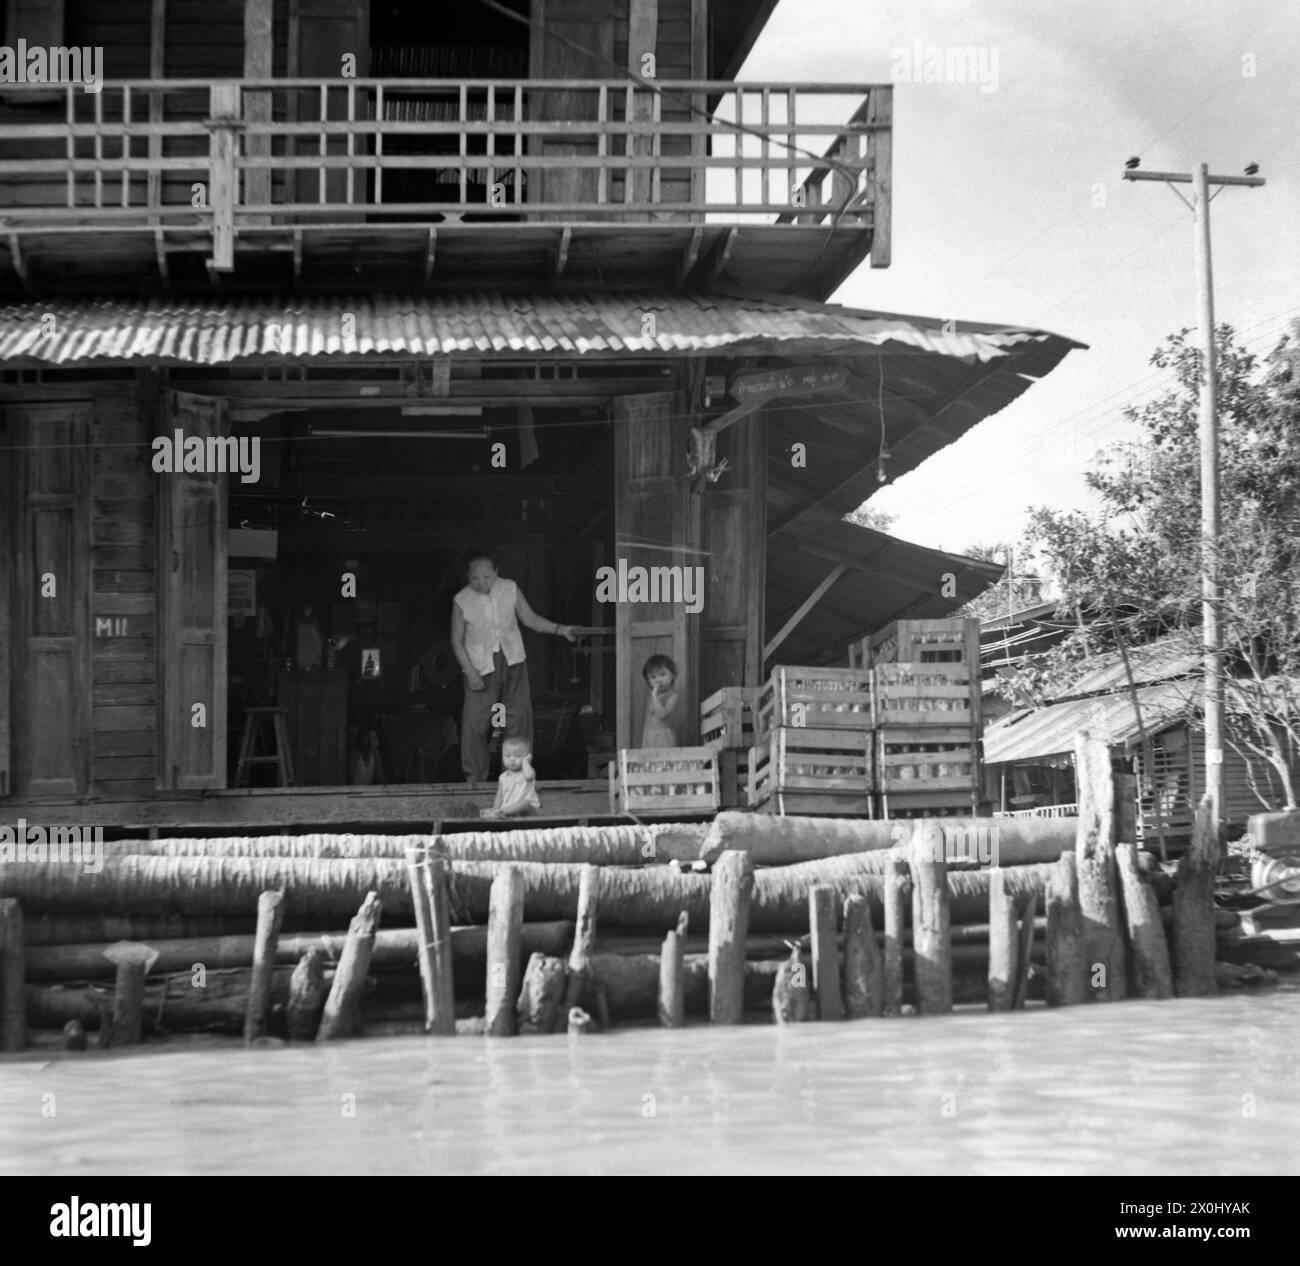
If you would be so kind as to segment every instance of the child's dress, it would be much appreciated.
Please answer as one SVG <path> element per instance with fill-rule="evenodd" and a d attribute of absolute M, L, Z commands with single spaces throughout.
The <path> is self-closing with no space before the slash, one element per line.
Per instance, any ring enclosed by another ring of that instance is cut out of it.
<path fill-rule="evenodd" d="M 676 733 L 666 720 L 655 715 L 653 708 L 653 695 L 647 707 L 640 747 L 645 748 L 654 748 L 677 747 Z"/>
<path fill-rule="evenodd" d="M 500 774 L 496 809 L 503 812 L 508 811 L 519 812 L 516 806 L 521 803 L 527 803 L 533 812 L 540 812 L 540 803 L 535 786 L 535 779 L 521 771 L 505 770 Z"/>

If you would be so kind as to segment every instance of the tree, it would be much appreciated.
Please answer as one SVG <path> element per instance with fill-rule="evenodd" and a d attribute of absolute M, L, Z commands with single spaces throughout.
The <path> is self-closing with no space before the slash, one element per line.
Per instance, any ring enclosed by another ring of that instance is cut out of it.
<path fill-rule="evenodd" d="M 1062 591 L 1065 609 L 1089 611 L 1093 627 L 1071 635 L 1005 689 L 1011 696 L 1067 694 L 1070 682 L 1096 651 L 1165 633 L 1199 647 L 1201 554 L 1198 401 L 1203 358 L 1184 330 L 1172 336 L 1154 353 L 1151 364 L 1174 373 L 1168 392 L 1124 414 L 1139 430 L 1139 440 L 1108 449 L 1086 479 L 1104 507 L 1100 514 L 1033 509 L 1026 534 L 1030 549 L 1043 558 Z M 1300 751 L 1300 325 L 1297 321 L 1264 363 L 1236 342 L 1230 325 L 1218 329 L 1221 498 L 1220 566 L 1223 583 L 1221 618 L 1228 667 L 1225 696 L 1227 742 L 1245 757 L 1254 777 L 1262 761 L 1275 777 L 1281 796 L 1255 785 L 1262 800 L 1282 798 L 1288 808 L 1296 807 L 1295 767 Z M 1189 719 L 1198 724 L 1189 700 Z"/>
<path fill-rule="evenodd" d="M 999 542 L 988 544 L 974 543 L 960 552 L 967 557 L 993 563 L 1004 563 L 1006 567 L 1004 575 L 980 596 L 967 603 L 956 612 L 958 616 L 986 620 L 1005 615 L 1043 601 L 1043 581 L 1038 575 L 1018 573 L 1011 544 Z"/>

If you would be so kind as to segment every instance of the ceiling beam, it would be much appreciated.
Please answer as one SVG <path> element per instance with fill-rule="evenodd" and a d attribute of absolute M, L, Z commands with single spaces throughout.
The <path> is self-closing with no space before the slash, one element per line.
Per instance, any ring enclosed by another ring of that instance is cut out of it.
<path fill-rule="evenodd" d="M 849 570 L 845 564 L 839 564 L 829 572 L 804 601 L 780 630 L 764 647 L 763 658 L 765 662 L 806 616 L 831 587 Z"/>

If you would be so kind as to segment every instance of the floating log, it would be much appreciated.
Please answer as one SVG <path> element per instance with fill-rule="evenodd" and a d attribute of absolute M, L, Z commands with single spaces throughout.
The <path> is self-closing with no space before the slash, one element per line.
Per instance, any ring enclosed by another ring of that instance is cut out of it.
<path fill-rule="evenodd" d="M 883 976 L 883 1015 L 898 1015 L 903 1006 L 903 963 L 904 929 L 910 904 L 911 884 L 910 868 L 905 856 L 892 852 L 888 857 L 882 893 L 884 937 L 882 958 Z"/>
<path fill-rule="evenodd" d="M 565 959 L 534 952 L 529 958 L 523 977 L 516 1008 L 516 1024 L 518 1033 L 527 1035 L 552 1033 L 555 1029 L 563 1000 L 567 971 Z"/>
<path fill-rule="evenodd" d="M 595 866 L 584 865 L 580 871 L 576 926 L 569 961 L 563 1010 L 566 1014 L 579 1007 L 593 1000 L 591 966 L 596 930 L 597 913 L 602 887 L 602 872 Z"/>
<path fill-rule="evenodd" d="M 776 1024 L 803 1023 L 817 1018 L 817 1011 L 809 981 L 808 967 L 803 963 L 798 943 L 792 943 L 789 959 L 779 965 L 772 986 L 771 1007 Z"/>
<path fill-rule="evenodd" d="M 372 953 L 374 937 L 383 904 L 378 893 L 370 892 L 366 896 L 351 923 L 348 936 L 321 1019 L 316 1041 L 336 1040 L 353 1036 L 357 1026 L 359 1005 Z"/>
<path fill-rule="evenodd" d="M 824 1021 L 842 1019 L 844 1014 L 840 982 L 839 946 L 837 939 L 836 917 L 838 902 L 835 889 L 828 885 L 818 884 L 809 889 L 809 915 L 812 941 L 811 948 L 814 993 L 816 998 L 818 1018 Z"/>
<path fill-rule="evenodd" d="M 949 937 L 950 903 L 946 862 L 927 847 L 913 848 L 910 860 L 913 889 L 913 942 L 915 979 L 919 1014 L 944 1014 L 952 1010 L 952 976 L 951 945 Z"/>
<path fill-rule="evenodd" d="M 1121 843 L 1116 846 L 1116 860 L 1128 933 L 1130 961 L 1132 965 L 1134 989 L 1138 997 L 1160 999 L 1173 997 L 1173 980 L 1167 944 L 1156 897 L 1139 872 L 1135 845 Z"/>
<path fill-rule="evenodd" d="M 872 928 L 869 902 L 861 894 L 853 894 L 845 899 L 843 907 L 843 966 L 845 1015 L 851 1019 L 882 1015 L 883 997 L 883 958 Z"/>
<path fill-rule="evenodd" d="M 105 949 L 105 956 L 116 965 L 113 997 L 111 1030 L 108 1044 L 117 1047 L 137 1044 L 142 1040 L 143 1024 L 143 1001 L 146 976 L 157 956 L 150 947 L 136 944 L 123 943 Z"/>
<path fill-rule="evenodd" d="M 307 949 L 294 969 L 290 982 L 286 1016 L 289 1041 L 313 1041 L 317 1034 L 326 999 L 325 968 L 325 950 L 316 944 Z"/>
<path fill-rule="evenodd" d="M 1208 795 L 1202 798 L 1195 815 L 1191 847 L 1178 862 L 1175 878 L 1172 951 L 1174 988 L 1179 997 L 1202 996 L 1216 993 L 1218 988 L 1215 967 L 1214 877 L 1219 855 L 1217 831 L 1212 815 L 1212 803 Z"/>
<path fill-rule="evenodd" d="M 0 894 L 21 900 L 26 910 L 177 910 L 189 914 L 217 914 L 254 908 L 260 891 L 282 888 L 296 918 L 326 924 L 355 910 L 369 890 L 377 892 L 395 923 L 414 926 L 414 911 L 404 861 L 396 859 L 325 860 L 228 858 L 126 858 L 106 861 L 102 872 L 87 876 L 80 868 L 20 862 L 0 867 Z M 757 931 L 806 930 L 808 888 L 814 883 L 833 884 L 840 899 L 858 891 L 871 902 L 873 919 L 883 916 L 884 871 L 888 854 L 861 854 L 760 870 L 754 876 L 750 926 Z M 710 875 L 675 872 L 671 867 L 603 868 L 601 900 L 602 918 L 614 926 L 668 930 L 684 909 L 697 929 L 708 928 Z M 525 919 L 540 921 L 575 917 L 581 867 L 568 864 L 517 863 L 525 879 Z M 485 923 L 491 882 L 500 868 L 498 863 L 468 862 L 454 866 L 452 907 L 462 923 Z M 948 877 L 952 922 L 987 922 L 987 871 L 952 871 Z M 1050 868 L 1044 864 L 1012 867 L 1009 880 L 1017 896 L 1043 891 Z"/>
<path fill-rule="evenodd" d="M 1126 995 L 1127 966 L 1118 903 L 1118 878 L 1114 860 L 1115 828 L 1114 788 L 1108 745 L 1084 732 L 1076 741 L 1075 767 L 1080 809 L 1076 847 L 1077 876 L 1082 917 L 1084 959 L 1090 975 L 1089 998 L 1094 1001 L 1122 1000 Z"/>
<path fill-rule="evenodd" d="M 783 866 L 799 862 L 888 850 L 909 845 L 915 824 L 909 820 L 824 818 L 721 812 L 708 828 L 699 856 L 711 863 L 727 849 L 749 852 L 755 865 Z M 1012 866 L 1053 861 L 1074 844 L 1076 819 L 996 819 L 972 817 L 944 818 L 937 824 L 952 852 L 950 858 L 977 855 L 982 838 L 997 842 L 994 864 Z"/>
<path fill-rule="evenodd" d="M 1047 958 L 1046 1001 L 1051 1006 L 1075 1005 L 1087 1001 L 1089 973 L 1084 954 L 1083 928 L 1075 852 L 1066 852 L 1057 862 L 1047 886 L 1046 934 Z"/>
<path fill-rule="evenodd" d="M 755 885 L 753 864 L 747 852 L 723 852 L 714 869 L 710 896 L 709 949 L 709 1009 L 711 1022 L 718 1024 L 740 1024 L 743 1009 L 745 943 L 748 931 L 750 907 Z"/>
<path fill-rule="evenodd" d="M 1010 1011 L 1013 1005 L 1016 981 L 1018 976 L 1019 928 L 1014 900 L 1006 891 L 1004 870 L 997 868 L 990 873 L 990 899 L 988 977 L 988 1010 L 996 1012 Z"/>
<path fill-rule="evenodd" d="M 523 905 L 523 879 L 515 867 L 508 865 L 493 881 L 489 907 L 485 1017 L 489 1036 L 513 1036 L 516 1031 L 515 1005 L 518 999 L 521 976 L 520 967 L 520 952 Z"/>
<path fill-rule="evenodd" d="M 24 998 L 26 974 L 23 923 L 23 911 L 18 899 L 0 899 L 0 1050 L 11 1052 L 20 1050 L 26 1045 L 26 1010 Z"/>
<path fill-rule="evenodd" d="M 284 896 L 283 892 L 264 892 L 259 896 L 257 929 L 255 934 L 252 967 L 252 980 L 244 1036 L 245 1044 L 249 1045 L 263 1034 L 269 1001 L 270 979 L 275 962 L 277 941 L 283 913 Z"/>
<path fill-rule="evenodd" d="M 450 907 L 450 864 L 442 857 L 434 856 L 426 859 L 423 868 L 429 907 L 432 938 L 432 1000 L 425 1005 L 429 1033 L 441 1036 L 455 1035 L 454 958 L 454 944 Z M 484 959 L 486 963 L 486 937 L 484 943 Z"/>
<path fill-rule="evenodd" d="M 660 1024 L 665 1027 L 681 1027 L 685 1021 L 684 982 L 684 950 L 689 919 L 684 911 L 679 917 L 677 927 L 666 934 L 662 949 L 660 975 L 658 1016 Z"/>
<path fill-rule="evenodd" d="M 1031 974 L 1031 964 L 1038 897 L 1038 893 L 1031 893 L 1018 924 L 1017 961 L 1012 1003 L 1013 1009 L 1023 1009 L 1028 997 L 1028 986 Z"/>

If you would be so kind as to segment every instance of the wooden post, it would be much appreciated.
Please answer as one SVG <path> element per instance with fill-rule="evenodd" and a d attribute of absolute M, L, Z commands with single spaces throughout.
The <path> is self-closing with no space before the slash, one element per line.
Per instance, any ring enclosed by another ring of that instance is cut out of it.
<path fill-rule="evenodd" d="M 567 1016 L 567 1030 L 570 1035 L 585 1035 L 594 1032 L 594 1024 L 591 1017 L 581 1008 L 576 1006 L 569 1009 Z"/>
<path fill-rule="evenodd" d="M 998 1012 L 1012 1010 L 1017 975 L 1019 938 L 1015 898 L 1007 891 L 1005 883 L 1006 874 L 1002 868 L 994 868 L 989 875 L 989 923 L 988 1010 Z"/>
<path fill-rule="evenodd" d="M 359 1009 L 373 949 L 374 937 L 381 913 L 381 902 L 377 892 L 369 892 L 351 922 L 347 938 L 324 1009 L 316 1041 L 334 1040 L 353 1037 L 359 1022 Z"/>
<path fill-rule="evenodd" d="M 739 1024 L 743 1014 L 744 969 L 750 905 L 754 886 L 753 864 L 748 853 L 729 849 L 722 854 L 712 872 L 708 955 L 710 1020 L 717 1024 Z"/>
<path fill-rule="evenodd" d="M 1078 885 L 1083 927 L 1084 960 L 1090 977 L 1089 999 L 1096 1001 L 1120 1000 L 1126 996 L 1126 961 L 1118 904 L 1118 879 L 1114 860 L 1115 824 L 1114 788 L 1108 745 L 1084 732 L 1076 739 L 1076 777 L 1079 811 L 1076 846 Z"/>
<path fill-rule="evenodd" d="M 809 987 L 808 968 L 802 961 L 800 943 L 792 940 L 790 957 L 779 966 L 773 985 L 772 1002 L 774 1018 L 777 1024 L 800 1023 L 810 1021 L 815 1018 L 816 1012 L 812 992 Z"/>
<path fill-rule="evenodd" d="M 110 959 L 116 967 L 109 1046 L 122 1046 L 138 1044 L 142 1041 L 143 1001 L 147 970 L 157 955 L 145 945 L 123 943 L 106 949 L 104 956 Z"/>
<path fill-rule="evenodd" d="M 1216 946 L 1214 916 L 1214 880 L 1219 850 L 1211 800 L 1208 795 L 1202 798 L 1195 815 L 1191 847 L 1178 862 L 1173 903 L 1173 940 L 1172 951 L 1175 993 L 1180 997 L 1202 996 L 1218 992 L 1215 970 Z"/>
<path fill-rule="evenodd" d="M 845 899 L 843 907 L 844 917 L 843 946 L 845 1010 L 848 1019 L 878 1016 L 882 1015 L 883 995 L 883 964 L 880 950 L 877 945 L 871 920 L 870 906 L 865 896 L 853 893 Z"/>
<path fill-rule="evenodd" d="M 561 1014 L 568 1016 L 575 1009 L 594 1004 L 591 986 L 591 961 L 595 942 L 597 914 L 601 887 L 601 868 L 591 864 L 584 864 L 580 872 L 577 914 L 573 946 L 569 957 L 567 986 Z"/>
<path fill-rule="evenodd" d="M 837 892 L 831 885 L 816 884 L 809 889 L 809 914 L 814 992 L 817 1000 L 818 1015 L 821 1020 L 839 1020 L 844 1017 L 839 975 L 839 952 L 836 923 Z"/>
<path fill-rule="evenodd" d="M 418 937 L 417 958 L 425 1007 L 425 1032 L 432 1032 L 436 1006 L 435 985 L 433 924 L 428 887 L 425 881 L 424 868 L 427 864 L 427 852 L 412 850 L 407 857 L 407 871 Z"/>
<path fill-rule="evenodd" d="M 516 1004 L 520 990 L 520 950 L 524 900 L 524 879 L 521 871 L 515 866 L 507 866 L 492 881 L 489 902 L 485 1020 L 488 1036 L 510 1036 L 516 1033 Z"/>
<path fill-rule="evenodd" d="M 564 959 L 535 952 L 530 955 L 523 977 L 516 1009 L 517 1032 L 527 1035 L 552 1033 L 555 1029 L 563 1001 L 567 968 Z"/>
<path fill-rule="evenodd" d="M 1013 1009 L 1023 1009 L 1027 999 L 1034 935 L 1036 923 L 1038 898 L 1037 893 L 1033 892 L 1029 896 L 1019 921 L 1017 949 L 1017 967 L 1015 975 L 1012 1005 Z"/>
<path fill-rule="evenodd" d="M 244 1040 L 246 1047 L 262 1035 L 269 1007 L 272 972 L 275 964 L 278 937 L 284 910 L 284 893 L 280 891 L 267 891 L 259 896 L 248 1005 L 244 1031 Z"/>
<path fill-rule="evenodd" d="M 913 884 L 913 942 L 916 997 L 918 1014 L 943 1014 L 952 1010 L 952 978 L 949 897 L 941 828 L 928 821 L 921 824 L 913 836 L 910 861 Z"/>
<path fill-rule="evenodd" d="M 1047 960 L 1046 1001 L 1049 1006 L 1075 1005 L 1087 1001 L 1089 975 L 1084 956 L 1083 930 L 1075 852 L 1066 852 L 1057 862 L 1049 879 L 1046 895 L 1046 956 Z"/>
<path fill-rule="evenodd" d="M 313 1041 L 317 1033 L 326 998 L 324 971 L 326 956 L 324 947 L 317 945 L 309 948 L 300 958 L 291 976 L 287 1014 L 288 1037 L 290 1041 Z"/>
<path fill-rule="evenodd" d="M 1120 881 L 1134 975 L 1134 987 L 1138 997 L 1162 999 L 1173 997 L 1173 982 L 1168 949 L 1156 895 L 1138 870 L 1136 846 L 1121 842 L 1116 849 L 1117 868 Z"/>
<path fill-rule="evenodd" d="M 20 1051 L 26 1044 L 25 958 L 22 908 L 17 898 L 0 899 L 0 1049 L 7 1051 Z"/>
<path fill-rule="evenodd" d="M 896 853 L 887 863 L 884 873 L 883 902 L 884 939 L 883 944 L 883 1015 L 899 1015 L 902 1010 L 905 924 L 911 889 L 910 869 L 906 857 Z"/>
<path fill-rule="evenodd" d="M 429 1011 L 429 1033 L 450 1036 L 455 1034 L 454 992 L 450 903 L 450 862 L 442 856 L 429 856 L 425 863 L 430 909 L 432 940 L 433 1000 Z"/>
<path fill-rule="evenodd" d="M 682 1027 L 685 1022 L 684 979 L 684 961 L 685 939 L 689 923 L 689 916 L 684 910 L 679 916 L 676 928 L 666 934 L 661 953 L 658 1008 L 659 1023 L 665 1027 Z"/>
<path fill-rule="evenodd" d="M 86 1031 L 82 1022 L 77 1019 L 71 1019 L 64 1024 L 61 1032 L 60 1049 L 66 1051 L 86 1051 L 88 1043 Z"/>

